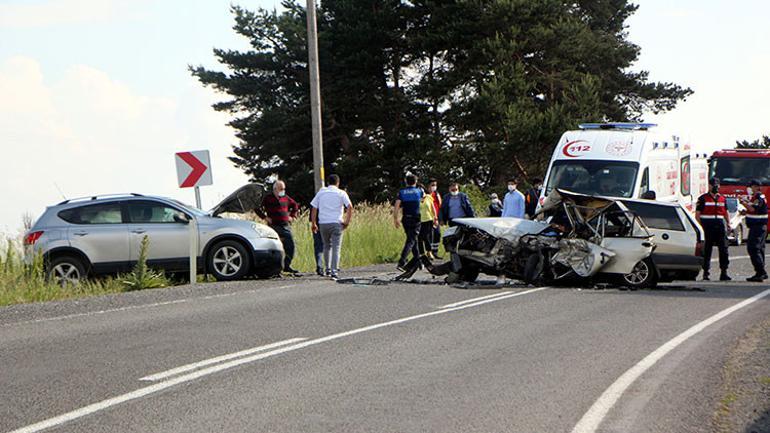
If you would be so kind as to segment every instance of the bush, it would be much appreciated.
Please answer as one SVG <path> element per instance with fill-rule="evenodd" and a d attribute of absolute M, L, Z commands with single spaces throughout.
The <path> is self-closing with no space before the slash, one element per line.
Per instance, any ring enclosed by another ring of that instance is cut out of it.
<path fill-rule="evenodd" d="M 162 272 L 150 269 L 147 264 L 147 259 L 149 248 L 149 238 L 146 234 L 141 241 L 139 259 L 132 272 L 119 278 L 127 291 L 156 288 L 168 286 L 169 282 Z"/>

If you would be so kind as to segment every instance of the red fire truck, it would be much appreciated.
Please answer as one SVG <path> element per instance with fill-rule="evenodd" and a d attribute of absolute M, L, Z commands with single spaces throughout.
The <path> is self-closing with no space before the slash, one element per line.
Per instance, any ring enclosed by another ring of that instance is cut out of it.
<path fill-rule="evenodd" d="M 720 193 L 728 197 L 747 198 L 746 188 L 751 180 L 757 180 L 761 186 L 761 190 L 766 197 L 770 197 L 770 149 L 729 149 L 714 152 L 710 161 L 710 176 L 718 178 L 721 182 Z"/>

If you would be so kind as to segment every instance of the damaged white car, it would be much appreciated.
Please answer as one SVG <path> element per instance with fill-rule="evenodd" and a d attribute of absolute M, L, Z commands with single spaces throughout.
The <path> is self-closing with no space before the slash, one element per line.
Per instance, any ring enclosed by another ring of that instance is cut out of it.
<path fill-rule="evenodd" d="M 451 261 L 439 266 L 426 263 L 427 270 L 435 275 L 447 275 L 448 282 L 463 281 L 473 283 L 481 273 L 521 280 L 534 284 L 552 284 L 564 281 L 584 280 L 588 281 L 607 280 L 633 287 L 651 287 L 657 280 L 650 256 L 655 248 L 652 235 L 643 221 L 621 201 L 572 193 L 557 189 L 546 199 L 539 216 L 541 220 L 533 221 L 515 218 L 467 218 L 454 220 L 455 226 L 446 230 L 443 239 L 444 246 L 451 255 Z"/>

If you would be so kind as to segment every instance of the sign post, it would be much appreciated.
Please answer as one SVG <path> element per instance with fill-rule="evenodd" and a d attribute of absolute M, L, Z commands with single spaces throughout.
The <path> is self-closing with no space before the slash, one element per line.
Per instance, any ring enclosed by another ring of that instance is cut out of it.
<path fill-rule="evenodd" d="M 176 153 L 175 160 L 179 186 L 181 188 L 194 187 L 196 207 L 201 209 L 202 207 L 199 187 L 213 184 L 209 152 L 206 150 L 201 151 L 183 152 Z M 197 221 L 192 215 L 189 222 L 190 236 L 190 257 L 189 261 L 190 265 L 190 284 L 197 282 L 197 258 L 199 247 L 199 237 Z"/>

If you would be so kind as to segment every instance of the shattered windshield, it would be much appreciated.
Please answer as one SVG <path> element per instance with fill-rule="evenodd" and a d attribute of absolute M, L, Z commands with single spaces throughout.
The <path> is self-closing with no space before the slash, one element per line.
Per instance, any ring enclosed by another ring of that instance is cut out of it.
<path fill-rule="evenodd" d="M 550 193 L 554 188 L 558 188 L 583 194 L 616 197 L 631 197 L 635 183 L 639 165 L 633 162 L 591 160 L 582 160 L 576 161 L 560 160 L 553 163 L 546 190 L 546 194 Z"/>

